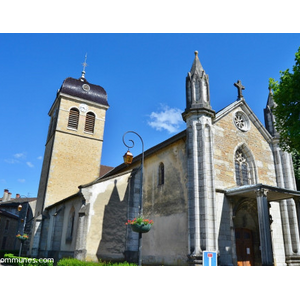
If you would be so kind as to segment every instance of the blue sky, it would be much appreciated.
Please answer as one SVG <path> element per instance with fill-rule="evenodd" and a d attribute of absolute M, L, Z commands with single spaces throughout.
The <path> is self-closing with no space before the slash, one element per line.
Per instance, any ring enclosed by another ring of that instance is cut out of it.
<path fill-rule="evenodd" d="M 185 107 L 185 78 L 193 63 L 195 50 L 199 51 L 199 58 L 205 71 L 209 75 L 211 102 L 212 107 L 216 112 L 236 100 L 238 91 L 233 85 L 237 80 L 241 80 L 246 89 L 243 94 L 249 106 L 264 124 L 263 113 L 268 95 L 268 81 L 271 76 L 278 80 L 280 70 L 291 69 L 294 63 L 295 53 L 300 45 L 300 34 L 294 34 L 162 34 L 58 34 L 23 34 L 1 33 L 0 40 L 1 71 L 0 75 L 2 108 L 0 122 L 0 192 L 8 188 L 14 197 L 16 193 L 26 196 L 36 197 L 49 122 L 48 112 L 64 79 L 68 77 L 80 78 L 84 59 L 87 52 L 86 79 L 91 83 L 100 85 L 107 91 L 110 108 L 107 112 L 102 157 L 102 164 L 113 166 L 122 163 L 122 156 L 127 150 L 122 141 L 123 133 L 128 130 L 137 131 L 142 137 L 147 149 L 165 140 L 186 127 L 180 116 Z M 138 138 L 132 151 L 135 156 L 142 151 Z"/>

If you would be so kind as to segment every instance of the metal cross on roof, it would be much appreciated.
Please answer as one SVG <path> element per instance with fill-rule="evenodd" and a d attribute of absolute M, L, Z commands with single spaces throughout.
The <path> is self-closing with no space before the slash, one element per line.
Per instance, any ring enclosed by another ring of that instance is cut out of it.
<path fill-rule="evenodd" d="M 84 63 L 81 64 L 83 65 L 82 78 L 86 77 L 85 76 L 85 68 L 89 65 L 85 62 L 87 61 L 87 54 L 85 55 L 85 59 Z"/>
<path fill-rule="evenodd" d="M 238 100 L 242 98 L 243 98 L 242 91 L 243 90 L 245 90 L 245 87 L 242 85 L 240 80 L 238 80 L 237 83 L 234 83 L 234 86 L 238 88 Z"/>

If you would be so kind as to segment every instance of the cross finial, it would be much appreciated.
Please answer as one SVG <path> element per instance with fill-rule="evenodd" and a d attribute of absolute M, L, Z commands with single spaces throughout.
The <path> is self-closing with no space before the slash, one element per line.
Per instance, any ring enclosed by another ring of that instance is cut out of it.
<path fill-rule="evenodd" d="M 83 67 L 82 76 L 80 77 L 85 78 L 85 68 L 89 65 L 86 63 L 87 59 L 87 53 L 85 56 L 85 60 L 83 64 L 82 62 Z"/>
<path fill-rule="evenodd" d="M 238 88 L 238 100 L 242 99 L 243 98 L 244 98 L 242 94 L 242 90 L 245 90 L 245 87 L 242 85 L 240 80 L 238 80 L 237 83 L 234 83 L 234 86 Z"/>

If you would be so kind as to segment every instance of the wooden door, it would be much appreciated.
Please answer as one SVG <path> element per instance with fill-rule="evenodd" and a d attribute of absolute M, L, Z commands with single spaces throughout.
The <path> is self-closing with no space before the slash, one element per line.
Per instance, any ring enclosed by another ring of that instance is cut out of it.
<path fill-rule="evenodd" d="M 238 266 L 252 266 L 254 261 L 253 240 L 253 238 L 252 231 L 248 229 L 244 228 L 239 228 L 235 229 L 236 246 L 237 262 Z"/>

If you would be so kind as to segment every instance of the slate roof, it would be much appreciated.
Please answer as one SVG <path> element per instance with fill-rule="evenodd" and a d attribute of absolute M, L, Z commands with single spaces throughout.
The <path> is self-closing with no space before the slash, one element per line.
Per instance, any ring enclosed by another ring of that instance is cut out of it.
<path fill-rule="evenodd" d="M 61 93 L 69 95 L 94 102 L 102 105 L 109 106 L 107 100 L 107 94 L 103 87 L 102 87 L 98 85 L 90 84 L 86 79 L 82 77 L 78 79 L 74 79 L 74 78 L 69 77 L 64 80 L 64 81 L 59 91 L 59 93 Z"/>

